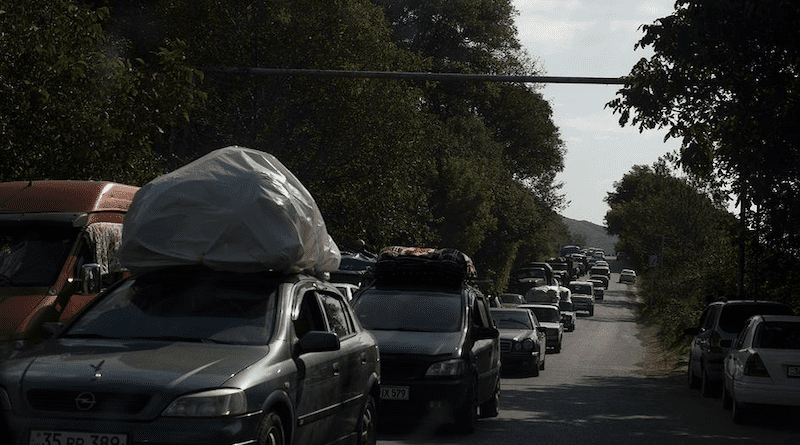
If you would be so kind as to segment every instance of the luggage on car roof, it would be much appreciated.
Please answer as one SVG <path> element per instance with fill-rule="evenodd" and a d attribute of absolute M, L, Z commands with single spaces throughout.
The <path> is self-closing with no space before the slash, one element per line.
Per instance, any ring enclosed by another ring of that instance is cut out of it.
<path fill-rule="evenodd" d="M 478 276 L 471 258 L 459 250 L 451 248 L 438 249 L 430 248 L 391 246 L 381 250 L 375 265 L 375 281 L 379 284 L 439 284 L 449 286 L 460 286 L 464 281 L 473 280 Z"/>

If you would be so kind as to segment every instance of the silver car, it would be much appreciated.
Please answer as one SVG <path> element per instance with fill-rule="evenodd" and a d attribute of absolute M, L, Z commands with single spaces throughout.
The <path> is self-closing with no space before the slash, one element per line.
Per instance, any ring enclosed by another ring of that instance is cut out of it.
<path fill-rule="evenodd" d="M 378 349 L 374 336 L 362 329 L 342 295 L 331 284 L 303 274 L 293 275 L 224 273 L 198 268 L 160 271 L 128 279 L 101 295 L 62 331 L 33 350 L 4 363 L 0 369 L 0 411 L 6 417 L 15 445 L 92 444 L 124 445 L 139 444 L 208 444 L 329 443 L 341 440 L 375 443 L 376 400 L 380 397 Z"/>

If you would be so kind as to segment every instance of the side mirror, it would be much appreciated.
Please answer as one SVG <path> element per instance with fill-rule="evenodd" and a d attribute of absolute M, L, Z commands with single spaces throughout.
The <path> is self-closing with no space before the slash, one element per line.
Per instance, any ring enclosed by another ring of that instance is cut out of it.
<path fill-rule="evenodd" d="M 325 331 L 309 331 L 298 341 L 299 353 L 335 351 L 340 349 L 340 344 L 338 336 L 334 333 Z"/>
<path fill-rule="evenodd" d="M 95 294 L 100 292 L 102 285 L 102 281 L 100 265 L 96 263 L 87 263 L 82 266 L 82 293 L 87 294 Z"/>
<path fill-rule="evenodd" d="M 41 331 L 41 336 L 42 340 L 50 339 L 57 336 L 64 328 L 64 324 L 60 322 L 46 322 L 42 324 Z"/>

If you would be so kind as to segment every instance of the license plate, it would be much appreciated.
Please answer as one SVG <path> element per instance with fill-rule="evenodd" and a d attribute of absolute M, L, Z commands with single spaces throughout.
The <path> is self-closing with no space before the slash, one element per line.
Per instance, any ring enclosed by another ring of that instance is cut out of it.
<path fill-rule="evenodd" d="M 381 386 L 381 399 L 386 400 L 409 400 L 409 395 L 410 391 L 408 386 Z"/>
<path fill-rule="evenodd" d="M 800 377 L 800 366 L 788 366 L 787 369 L 787 376 L 790 377 Z"/>
<path fill-rule="evenodd" d="M 92 433 L 65 431 L 31 431 L 29 445 L 126 445 L 127 441 L 127 435 L 123 434 Z"/>

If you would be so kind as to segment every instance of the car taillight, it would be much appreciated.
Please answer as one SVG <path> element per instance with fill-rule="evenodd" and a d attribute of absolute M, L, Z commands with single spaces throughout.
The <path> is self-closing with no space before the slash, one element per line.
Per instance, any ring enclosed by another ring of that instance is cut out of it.
<path fill-rule="evenodd" d="M 753 353 L 747 357 L 746 361 L 743 368 L 743 374 L 747 376 L 756 377 L 770 377 L 768 372 L 762 361 L 757 353 Z"/>

